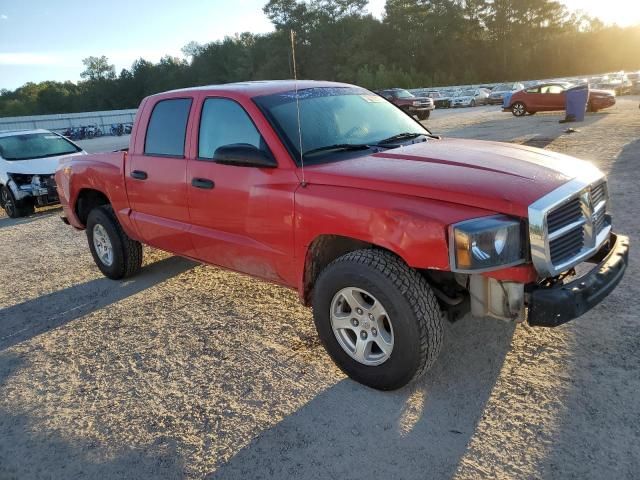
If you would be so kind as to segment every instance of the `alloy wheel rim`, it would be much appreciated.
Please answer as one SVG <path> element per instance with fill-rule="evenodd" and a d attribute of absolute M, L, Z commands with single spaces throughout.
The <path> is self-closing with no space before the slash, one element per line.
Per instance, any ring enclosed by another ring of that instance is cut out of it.
<path fill-rule="evenodd" d="M 113 246 L 106 230 L 101 224 L 96 224 L 93 229 L 93 242 L 96 253 L 102 263 L 106 266 L 111 266 L 113 263 Z"/>
<path fill-rule="evenodd" d="M 14 209 L 13 201 L 12 200 L 6 189 L 2 189 L 2 202 L 5 208 L 8 213 L 13 213 Z"/>
<path fill-rule="evenodd" d="M 516 104 L 514 107 L 515 110 L 518 115 L 522 115 L 524 112 L 524 106 L 520 104 Z"/>
<path fill-rule="evenodd" d="M 370 366 L 380 365 L 390 358 L 394 345 L 394 334 L 391 321 L 383 305 L 375 297 L 365 290 L 354 287 L 347 287 L 342 289 L 335 294 L 331 303 L 330 317 L 332 330 L 341 348 L 352 358 L 362 364 Z"/>

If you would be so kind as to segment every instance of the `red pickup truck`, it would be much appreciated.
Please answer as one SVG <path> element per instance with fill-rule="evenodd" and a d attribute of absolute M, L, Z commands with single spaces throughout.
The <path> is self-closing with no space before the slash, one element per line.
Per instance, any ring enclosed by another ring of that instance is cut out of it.
<path fill-rule="evenodd" d="M 434 362 L 442 345 L 442 320 L 453 321 L 466 313 L 538 326 L 557 326 L 583 314 L 607 296 L 623 277 L 628 257 L 629 239 L 611 232 L 607 180 L 593 165 L 564 155 L 522 146 L 480 141 L 440 138 L 380 96 L 359 87 L 339 83 L 304 81 L 247 82 L 172 91 L 145 98 L 139 108 L 128 151 L 63 158 L 55 176 L 66 223 L 86 231 L 89 247 L 99 269 L 110 279 L 132 276 L 141 266 L 143 243 L 176 254 L 240 272 L 296 289 L 303 303 L 312 306 L 317 331 L 331 357 L 351 378 L 377 389 L 395 389 L 422 375 Z"/>

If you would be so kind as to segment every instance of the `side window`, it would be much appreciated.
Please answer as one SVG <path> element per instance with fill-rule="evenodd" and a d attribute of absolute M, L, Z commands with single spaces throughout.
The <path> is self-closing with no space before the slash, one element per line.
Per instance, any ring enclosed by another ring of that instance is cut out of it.
<path fill-rule="evenodd" d="M 201 116 L 199 134 L 198 157 L 204 159 L 212 159 L 217 148 L 224 145 L 237 144 L 247 144 L 263 150 L 267 149 L 260 134 L 244 109 L 236 102 L 228 99 L 218 98 L 205 99 Z"/>
<path fill-rule="evenodd" d="M 548 92 L 548 93 L 553 94 L 559 94 L 563 93 L 564 90 L 563 87 L 557 85 L 553 85 L 549 87 Z"/>
<path fill-rule="evenodd" d="M 184 156 L 186 130 L 192 99 L 169 99 L 159 101 L 154 107 L 147 129 L 144 153 L 148 155 L 152 155 L 178 157 Z"/>
<path fill-rule="evenodd" d="M 533 94 L 540 93 L 540 89 L 537 87 L 533 87 L 535 88 L 530 88 L 526 90 L 526 93 L 531 94 Z"/>

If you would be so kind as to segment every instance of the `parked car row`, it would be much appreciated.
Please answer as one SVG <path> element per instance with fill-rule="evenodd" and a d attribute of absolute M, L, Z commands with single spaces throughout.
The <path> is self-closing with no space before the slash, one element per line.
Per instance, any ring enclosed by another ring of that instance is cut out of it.
<path fill-rule="evenodd" d="M 640 94 L 640 71 L 636 72 L 621 72 L 585 77 L 577 77 L 509 82 L 497 84 L 488 84 L 448 87 L 421 88 L 408 90 L 413 96 L 428 97 L 433 100 L 435 108 L 446 108 L 466 106 L 474 106 L 487 104 L 494 105 L 503 105 L 504 99 L 514 93 L 524 89 L 552 83 L 588 84 L 592 90 L 606 90 L 612 92 L 616 96 L 631 94 Z M 488 101 L 484 102 L 484 92 L 488 92 Z M 470 98 L 470 90 L 475 90 L 474 98 Z"/>

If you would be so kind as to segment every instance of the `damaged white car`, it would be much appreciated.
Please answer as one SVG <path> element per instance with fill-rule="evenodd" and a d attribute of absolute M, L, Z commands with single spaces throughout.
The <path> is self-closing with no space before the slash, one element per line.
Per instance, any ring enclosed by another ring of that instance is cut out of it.
<path fill-rule="evenodd" d="M 16 218 L 33 213 L 35 208 L 54 204 L 59 202 L 55 184 L 54 173 L 61 157 L 87 154 L 79 146 L 62 136 L 46 130 L 27 130 L 0 132 L 0 204 L 4 209 L 9 217 Z"/>

